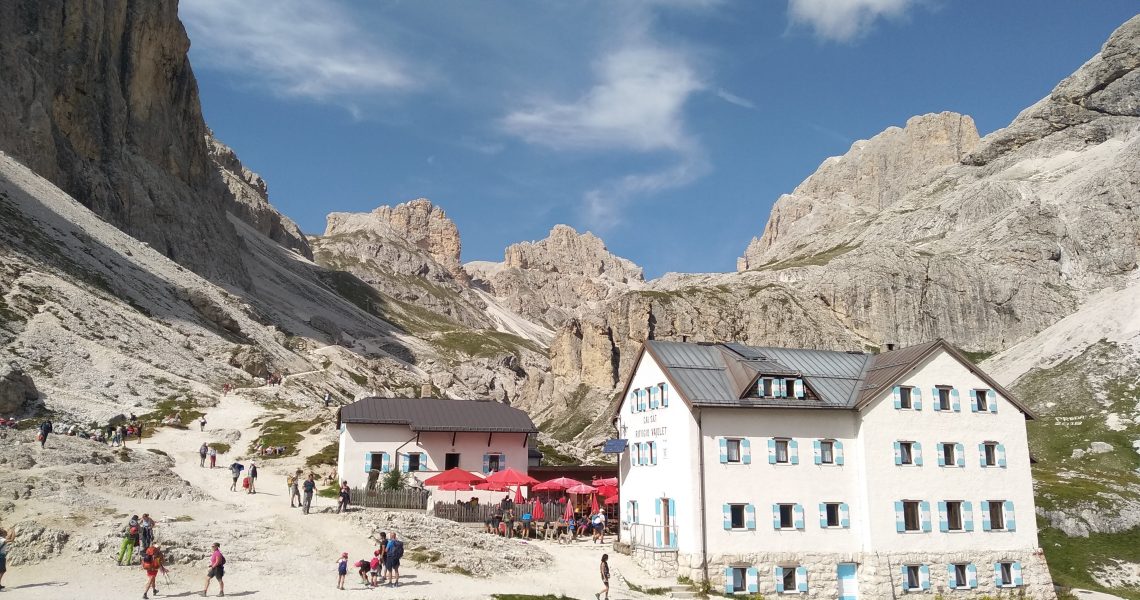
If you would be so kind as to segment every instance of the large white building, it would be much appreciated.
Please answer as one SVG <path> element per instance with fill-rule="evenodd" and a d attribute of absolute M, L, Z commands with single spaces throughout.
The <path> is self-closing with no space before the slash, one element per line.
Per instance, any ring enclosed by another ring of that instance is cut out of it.
<path fill-rule="evenodd" d="M 338 412 L 339 441 L 338 478 L 356 489 L 366 487 L 371 470 L 379 476 L 392 470 L 410 473 L 420 481 L 437 473 L 455 467 L 484 475 L 509 468 L 526 474 L 530 463 L 529 446 L 538 430 L 525 412 L 498 402 L 421 398 L 366 398 L 340 408 Z"/>
<path fill-rule="evenodd" d="M 879 354 L 651 341 L 643 346 L 614 419 L 621 439 L 629 441 L 620 461 L 621 541 L 631 545 L 636 562 L 657 575 L 707 579 L 717 591 L 849 600 L 942 594 L 944 598 L 971 598 L 1010 592 L 1029 598 L 1055 598 L 1051 582 L 1038 542 L 1025 421 L 1035 417 L 1027 408 L 950 344 L 938 341 Z"/>

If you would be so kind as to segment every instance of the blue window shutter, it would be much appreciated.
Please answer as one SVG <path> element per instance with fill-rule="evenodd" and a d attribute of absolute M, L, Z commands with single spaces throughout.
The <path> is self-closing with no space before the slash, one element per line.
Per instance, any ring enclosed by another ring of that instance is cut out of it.
<path fill-rule="evenodd" d="M 373 454 L 371 452 L 367 452 L 365 456 L 365 472 L 367 473 L 372 470 L 372 458 Z"/>
<path fill-rule="evenodd" d="M 803 593 L 808 591 L 807 567 L 796 567 L 796 573 L 797 587 L 799 592 Z"/>
<path fill-rule="evenodd" d="M 758 593 L 758 569 L 754 568 L 748 568 L 746 572 L 747 593 L 754 594 Z"/>
<path fill-rule="evenodd" d="M 726 567 L 725 570 L 725 591 L 727 594 L 731 594 L 735 591 L 734 587 L 733 574 L 733 567 Z"/>
<path fill-rule="evenodd" d="M 815 465 L 822 465 L 821 448 L 821 440 L 813 440 L 813 457 Z"/>
<path fill-rule="evenodd" d="M 957 467 L 966 467 L 966 460 L 964 454 L 964 445 L 960 443 L 955 443 L 955 458 Z"/>
<path fill-rule="evenodd" d="M 818 503 L 819 523 L 821 529 L 825 529 L 828 527 L 827 514 L 827 507 L 826 503 Z"/>
<path fill-rule="evenodd" d="M 931 399 L 932 409 L 935 411 L 941 411 L 941 406 L 939 390 L 937 386 L 931 388 Z"/>
<path fill-rule="evenodd" d="M 382 454 L 382 472 L 386 473 L 390 472 L 391 468 L 390 461 L 390 455 L 386 452 Z"/>
<path fill-rule="evenodd" d="M 947 564 L 948 576 L 948 585 L 949 589 L 956 589 L 956 569 L 954 564 Z"/>
<path fill-rule="evenodd" d="M 850 528 L 850 512 L 849 507 L 847 503 L 840 503 L 840 526 L 845 529 Z"/>
<path fill-rule="evenodd" d="M 912 449 L 914 465 L 918 466 L 923 466 L 923 462 L 922 447 L 920 442 L 913 442 Z"/>
<path fill-rule="evenodd" d="M 929 569 L 929 565 L 920 565 L 920 586 L 922 590 L 929 590 L 931 586 Z"/>
<path fill-rule="evenodd" d="M 722 506 L 723 513 L 724 529 L 728 530 L 732 529 L 731 512 L 731 505 L 726 503 Z"/>
<path fill-rule="evenodd" d="M 901 587 L 904 592 L 910 590 L 908 578 L 908 569 L 907 565 L 901 565 Z"/>
<path fill-rule="evenodd" d="M 805 394 L 804 383 L 802 379 L 794 379 L 794 392 L 796 398 L 804 398 Z"/>
<path fill-rule="evenodd" d="M 664 548 L 663 535 L 663 528 L 655 528 L 655 548 Z"/>
<path fill-rule="evenodd" d="M 918 387 L 914 387 L 912 390 L 912 405 L 914 410 L 918 411 L 922 411 L 922 400 L 921 389 Z"/>
<path fill-rule="evenodd" d="M 776 464 L 776 443 L 775 439 L 769 438 L 767 442 L 768 444 L 768 460 L 769 464 Z"/>
<path fill-rule="evenodd" d="M 752 503 L 745 506 L 745 527 L 749 530 L 756 530 L 756 514 L 755 507 Z"/>
<path fill-rule="evenodd" d="M 971 412 L 978 413 L 978 407 L 976 390 L 971 389 L 968 393 L 971 408 Z"/>
<path fill-rule="evenodd" d="M 979 462 L 980 466 L 985 467 L 987 466 L 986 461 L 985 443 L 978 443 L 979 458 Z"/>
<path fill-rule="evenodd" d="M 1007 531 L 1016 531 L 1016 525 L 1013 500 L 1006 500 L 1003 508 L 1005 519 L 1005 527 Z"/>
<path fill-rule="evenodd" d="M 973 589 L 977 587 L 977 569 L 975 563 L 968 563 L 966 567 L 967 571 L 967 585 L 969 589 Z"/>
<path fill-rule="evenodd" d="M 748 438 L 744 438 L 741 442 L 741 459 L 743 464 L 750 464 L 751 462 L 750 440 Z"/>
<path fill-rule="evenodd" d="M 989 403 L 988 407 L 990 413 L 998 413 L 998 405 L 996 393 L 992 393 L 992 389 L 989 399 Z"/>
<path fill-rule="evenodd" d="M 775 587 L 777 593 L 784 593 L 783 577 L 784 575 L 782 567 L 774 567 Z"/>
<path fill-rule="evenodd" d="M 631 391 L 627 398 L 627 402 L 629 405 L 631 414 L 637 412 L 636 399 L 636 391 Z"/>
<path fill-rule="evenodd" d="M 947 505 L 946 501 L 939 501 L 938 505 L 940 532 L 948 532 L 949 530 L 947 510 Z"/>
<path fill-rule="evenodd" d="M 773 528 L 777 530 L 781 528 L 780 508 L 779 504 L 772 504 Z"/>
<path fill-rule="evenodd" d="M 989 501 L 981 501 L 979 505 L 982 516 L 982 525 L 983 531 L 991 531 L 991 525 L 989 509 Z"/>
<path fill-rule="evenodd" d="M 902 465 L 902 458 L 901 447 L 900 442 L 896 441 L 893 444 L 894 452 L 895 466 Z"/>
<path fill-rule="evenodd" d="M 994 583 L 995 587 L 1000 588 L 1003 584 L 1002 580 L 1001 567 L 1001 563 L 994 563 Z"/>
<path fill-rule="evenodd" d="M 718 438 L 719 450 L 720 462 L 725 465 L 728 461 L 727 444 L 728 439 L 721 437 L 723 438 Z"/>
<path fill-rule="evenodd" d="M 928 501 L 924 500 L 920 502 L 921 526 L 923 532 L 931 532 L 931 524 L 930 505 Z"/>
<path fill-rule="evenodd" d="M 789 441 L 789 445 L 790 463 L 793 465 L 798 465 L 799 463 L 798 441 L 793 439 Z"/>
<path fill-rule="evenodd" d="M 794 517 L 794 527 L 798 530 L 803 530 L 805 527 L 804 509 L 802 505 L 798 503 L 794 505 L 793 513 Z"/>
<path fill-rule="evenodd" d="M 667 383 L 661 383 L 661 401 L 662 407 L 668 407 L 669 403 L 669 387 Z"/>
<path fill-rule="evenodd" d="M 421 452 L 419 455 L 419 470 L 423 471 L 428 470 L 428 454 Z M 506 460 L 506 456 L 502 454 L 501 459 L 505 467 Z"/>
<path fill-rule="evenodd" d="M 844 466 L 844 456 L 843 445 L 841 441 L 837 440 L 833 442 L 833 451 L 835 464 L 839 466 Z"/>
<path fill-rule="evenodd" d="M 400 455 L 401 465 L 400 471 L 405 472 L 409 472 L 410 468 L 410 455 L 406 453 Z"/>
<path fill-rule="evenodd" d="M 901 395 L 899 386 L 893 386 L 892 391 L 894 406 L 895 409 L 902 409 L 901 400 Z"/>
<path fill-rule="evenodd" d="M 902 501 L 896 501 L 894 504 L 895 509 L 896 527 L 896 531 L 900 533 L 905 531 L 904 507 Z"/>
<path fill-rule="evenodd" d="M 651 441 L 653 442 L 649 442 L 651 449 L 650 457 L 652 465 L 658 465 L 658 450 L 656 445 L 656 441 Z"/>
<path fill-rule="evenodd" d="M 946 466 L 945 461 L 944 447 L 944 443 L 936 443 L 936 450 L 938 462 L 938 466 L 942 467 Z"/>
<path fill-rule="evenodd" d="M 656 395 L 653 388 L 647 388 L 648 405 L 651 410 L 656 409 L 658 405 Z"/>
<path fill-rule="evenodd" d="M 650 450 L 648 442 L 642 444 L 641 455 L 641 465 L 649 465 L 649 452 Z"/>
<path fill-rule="evenodd" d="M 1014 562 L 1011 567 L 1013 581 L 1013 585 L 1019 587 L 1023 586 L 1022 567 L 1020 562 Z"/>
<path fill-rule="evenodd" d="M 782 378 L 778 378 L 773 381 L 774 391 L 774 397 L 781 398 L 786 397 L 786 380 Z"/>
<path fill-rule="evenodd" d="M 996 450 L 998 467 L 1003 468 L 1007 467 L 1006 452 L 1005 448 L 1003 444 L 997 444 Z"/>
<path fill-rule="evenodd" d="M 952 410 L 955 412 L 961 412 L 960 398 L 958 390 L 956 388 L 952 388 L 950 392 L 951 398 Z"/>
<path fill-rule="evenodd" d="M 962 505 L 963 529 L 968 532 L 974 531 L 973 511 L 972 502 L 968 501 L 964 501 Z"/>

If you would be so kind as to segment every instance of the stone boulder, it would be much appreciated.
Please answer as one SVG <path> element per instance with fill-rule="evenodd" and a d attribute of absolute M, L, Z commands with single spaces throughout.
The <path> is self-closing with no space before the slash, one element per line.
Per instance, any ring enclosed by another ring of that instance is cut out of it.
<path fill-rule="evenodd" d="M 264 351 L 257 346 L 241 345 L 235 348 L 228 361 L 230 365 L 243 370 L 251 376 L 257 378 L 267 378 L 273 369 L 271 362 Z"/>
<path fill-rule="evenodd" d="M 40 395 L 31 376 L 15 365 L 10 365 L 0 368 L 0 415 L 5 415 L 21 414 L 25 412 L 39 401 Z"/>

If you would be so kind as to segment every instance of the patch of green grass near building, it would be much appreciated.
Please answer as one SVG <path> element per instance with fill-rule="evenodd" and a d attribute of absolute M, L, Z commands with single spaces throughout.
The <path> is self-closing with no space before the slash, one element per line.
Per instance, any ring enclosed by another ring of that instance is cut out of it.
<path fill-rule="evenodd" d="M 339 495 L 339 485 L 334 482 L 326 487 L 322 488 L 317 491 L 317 495 L 321 497 L 328 498 L 337 498 Z"/>
<path fill-rule="evenodd" d="M 626 585 L 631 591 L 651 595 L 664 595 L 670 592 L 670 588 L 666 587 L 642 587 L 627 579 L 625 581 Z"/>
<path fill-rule="evenodd" d="M 306 467 L 314 467 L 322 465 L 336 465 L 339 453 L 339 443 L 334 442 L 321 449 L 319 452 L 311 456 L 306 459 Z"/>
<path fill-rule="evenodd" d="M 1117 534 L 1092 534 L 1087 538 L 1065 536 L 1061 531 L 1047 526 L 1046 521 L 1040 520 L 1039 541 L 1045 551 L 1051 574 L 1055 584 L 1067 587 L 1074 587 L 1109 593 L 1131 600 L 1140 600 L 1140 588 L 1107 588 L 1096 583 L 1090 573 L 1090 566 L 1108 563 L 1117 560 L 1140 563 L 1140 528 Z"/>
<path fill-rule="evenodd" d="M 249 452 L 253 453 L 259 443 L 268 447 L 285 447 L 284 453 L 276 455 L 260 456 L 262 460 L 287 456 L 292 456 L 297 453 L 299 444 L 303 438 L 301 433 L 317 424 L 320 420 L 294 421 L 289 421 L 280 416 L 269 419 L 262 424 L 260 436 L 249 445 Z"/>
<path fill-rule="evenodd" d="M 537 446 L 538 450 L 543 454 L 542 462 L 546 465 L 552 465 L 556 466 L 567 465 L 573 465 L 578 464 L 578 460 L 572 456 L 561 453 L 557 448 L 539 442 Z"/>

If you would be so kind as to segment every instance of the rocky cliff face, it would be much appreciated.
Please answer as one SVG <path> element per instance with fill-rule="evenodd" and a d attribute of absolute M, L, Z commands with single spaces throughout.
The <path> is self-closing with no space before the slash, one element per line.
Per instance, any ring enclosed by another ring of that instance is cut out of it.
<path fill-rule="evenodd" d="M 67 191 L 110 223 L 203 275 L 241 284 L 249 284 L 238 250 L 239 240 L 224 216 L 229 200 L 223 181 L 208 156 L 204 142 L 207 131 L 201 113 L 196 82 L 186 55 L 190 43 L 178 18 L 176 2 L 120 0 L 93 3 L 80 0 L 21 0 L 0 4 L 0 105 L 6 107 L 0 119 L 0 147 Z"/>
<path fill-rule="evenodd" d="M 216 166 L 234 201 L 228 205 L 228 210 L 252 226 L 260 233 L 286 247 L 295 250 L 310 260 L 314 257 L 307 239 L 294 222 L 280 213 L 269 203 L 267 183 L 257 174 L 251 171 L 242 164 L 232 149 L 215 138 L 211 133 L 206 139 L 209 156 Z"/>

